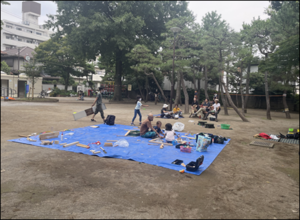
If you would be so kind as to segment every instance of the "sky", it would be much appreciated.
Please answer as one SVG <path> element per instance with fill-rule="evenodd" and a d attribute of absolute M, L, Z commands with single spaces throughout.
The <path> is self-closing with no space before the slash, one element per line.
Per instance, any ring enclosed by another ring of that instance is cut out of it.
<path fill-rule="evenodd" d="M 217 11 L 217 13 L 222 15 L 222 19 L 226 20 L 232 28 L 236 31 L 240 31 L 244 22 L 249 24 L 254 17 L 258 18 L 259 15 L 261 19 L 266 19 L 268 15 L 264 14 L 264 10 L 270 5 L 269 1 L 189 1 L 188 0 L 189 4 L 188 8 L 196 15 L 196 22 L 201 24 L 202 17 L 207 13 L 213 11 Z M 18 22 L 22 21 L 22 1 L 7 1 L 12 5 L 1 5 L 1 19 L 5 19 L 13 21 Z M 41 4 L 41 15 L 39 18 L 39 24 L 44 24 L 47 19 L 46 14 L 56 14 L 57 5 L 52 1 L 35 1 Z"/>

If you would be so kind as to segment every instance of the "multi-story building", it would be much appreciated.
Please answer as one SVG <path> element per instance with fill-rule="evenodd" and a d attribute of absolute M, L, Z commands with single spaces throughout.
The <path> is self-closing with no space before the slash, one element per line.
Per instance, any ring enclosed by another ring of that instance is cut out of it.
<path fill-rule="evenodd" d="M 4 24 L 1 33 L 1 51 L 3 51 L 19 47 L 29 47 L 34 49 L 36 47 L 41 43 L 48 40 L 53 32 L 49 31 L 39 24 L 38 18 L 40 17 L 41 13 L 41 4 L 31 1 L 22 2 L 22 22 L 15 22 L 4 19 L 2 20 Z"/>

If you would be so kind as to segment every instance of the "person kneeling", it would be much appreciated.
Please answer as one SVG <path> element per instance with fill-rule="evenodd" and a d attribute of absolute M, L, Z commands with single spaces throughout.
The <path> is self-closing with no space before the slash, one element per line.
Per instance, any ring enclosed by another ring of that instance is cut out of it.
<path fill-rule="evenodd" d="M 157 135 L 159 138 L 163 138 L 163 136 L 160 136 L 158 132 L 152 127 L 151 122 L 152 120 L 153 122 L 153 114 L 150 113 L 148 116 L 148 118 L 142 122 L 140 129 L 140 136 L 144 138 L 155 138 Z M 149 131 L 150 128 L 153 131 Z"/>

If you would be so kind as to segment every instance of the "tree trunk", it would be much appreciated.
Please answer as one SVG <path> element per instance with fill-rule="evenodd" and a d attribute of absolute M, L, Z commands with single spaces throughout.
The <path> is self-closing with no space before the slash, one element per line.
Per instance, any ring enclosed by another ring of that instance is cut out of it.
<path fill-rule="evenodd" d="M 66 92 L 68 87 L 70 74 L 67 74 L 65 81 L 65 90 Z"/>
<path fill-rule="evenodd" d="M 242 80 L 243 80 L 242 75 L 242 71 L 241 71 L 240 86 L 241 99 L 242 105 L 242 115 L 245 116 L 244 109 L 245 109 L 244 106 L 244 99 L 243 95 Z"/>
<path fill-rule="evenodd" d="M 116 68 L 114 80 L 115 80 L 114 91 L 114 95 L 113 100 L 116 101 L 121 101 L 122 99 L 122 88 L 121 90 L 122 84 L 122 79 L 121 81 L 122 73 L 122 51 L 119 49 L 117 49 L 116 56 Z"/>
<path fill-rule="evenodd" d="M 180 91 L 179 102 L 180 106 L 182 106 L 182 102 L 181 93 L 181 88 L 180 86 Z M 180 75 L 180 82 L 183 81 L 183 77 L 184 76 Z"/>
<path fill-rule="evenodd" d="M 245 102 L 245 106 L 244 113 L 247 113 L 247 106 L 249 95 L 249 89 L 250 73 L 250 63 L 248 63 L 247 71 L 246 86 L 246 93 Z"/>
<path fill-rule="evenodd" d="M 228 91 L 228 84 L 229 86 L 228 79 L 228 74 L 226 71 L 226 87 Z M 227 105 L 228 104 L 229 104 L 228 99 L 227 101 L 227 97 L 225 97 Z M 230 105 L 227 106 L 229 107 Z"/>
<path fill-rule="evenodd" d="M 200 101 L 200 91 L 201 93 L 200 86 L 201 80 L 199 79 L 197 80 L 198 86 L 198 93 L 197 91 L 198 97 L 198 101 Z"/>
<path fill-rule="evenodd" d="M 147 75 L 146 77 L 145 87 L 146 93 L 146 98 L 145 102 L 148 102 L 149 90 L 148 86 L 149 88 L 148 77 Z"/>
<path fill-rule="evenodd" d="M 145 98 L 142 92 L 142 89 L 137 79 L 137 83 L 140 93 L 140 94 L 143 100 L 145 100 Z"/>
<path fill-rule="evenodd" d="M 205 98 L 209 100 L 209 96 L 207 90 L 208 85 L 207 72 L 207 66 L 204 67 L 205 79 Z"/>
<path fill-rule="evenodd" d="M 270 120 L 271 120 L 270 107 L 270 99 L 269 94 L 268 79 L 268 71 L 266 71 L 265 74 L 264 78 L 265 82 L 265 93 L 266 99 L 267 113 L 266 111 L 267 119 Z M 266 59 L 268 59 L 268 54 L 265 55 Z"/>
<path fill-rule="evenodd" d="M 165 102 L 169 103 L 166 97 L 165 96 L 164 92 L 163 91 L 156 78 L 154 74 L 152 73 L 151 72 L 152 77 L 154 80 L 161 93 L 162 96 L 165 101 Z"/>
<path fill-rule="evenodd" d="M 34 77 L 32 77 L 32 99 L 34 99 Z"/>
<path fill-rule="evenodd" d="M 226 95 L 228 99 L 228 100 L 233 108 L 240 117 L 244 122 L 250 122 L 245 118 L 246 117 L 242 115 L 238 110 L 238 109 L 234 104 L 231 98 L 227 88 L 226 89 L 225 82 L 224 84 L 222 77 L 221 80 L 221 86 L 222 84 L 225 90 Z M 222 95 L 222 92 L 221 93 Z"/>
<path fill-rule="evenodd" d="M 288 106 L 286 100 L 286 92 L 288 91 L 284 90 L 283 99 L 284 110 L 286 115 L 287 120 L 288 119 L 292 119 L 291 118 Z"/>
<path fill-rule="evenodd" d="M 222 82 L 221 77 L 223 76 L 220 76 L 219 79 L 219 86 L 221 91 L 220 92 L 221 97 L 223 104 L 224 109 L 224 113 L 225 115 L 229 115 L 228 112 L 227 105 L 227 101 L 224 95 L 222 86 Z M 229 90 L 224 90 L 227 91 Z"/>
<path fill-rule="evenodd" d="M 185 98 L 185 109 L 184 113 L 187 114 L 189 113 L 189 98 L 188 93 L 183 80 L 181 80 L 181 82 Z M 182 75 L 181 77 L 183 78 Z"/>
<path fill-rule="evenodd" d="M 176 91 L 175 104 L 178 104 L 179 102 L 180 97 L 181 99 L 181 82 L 180 84 L 181 79 L 181 75 L 179 71 L 177 73 L 177 82 Z"/>

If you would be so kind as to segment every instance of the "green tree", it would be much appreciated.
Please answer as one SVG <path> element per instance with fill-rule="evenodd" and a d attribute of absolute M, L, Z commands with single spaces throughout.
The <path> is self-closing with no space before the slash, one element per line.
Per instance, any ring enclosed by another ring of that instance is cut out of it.
<path fill-rule="evenodd" d="M 42 77 L 40 75 L 42 68 L 42 66 L 38 65 L 36 60 L 34 59 L 27 62 L 23 65 L 23 66 L 25 70 L 24 71 L 28 77 L 29 81 L 31 82 L 32 90 L 32 99 L 34 99 L 34 86 L 38 79 L 38 77 Z"/>
<path fill-rule="evenodd" d="M 10 5 L 10 3 L 6 1 L 1 1 L 1 4 L 6 5 Z M 2 29 L 2 25 L 4 24 L 2 20 L 1 21 L 1 31 Z"/>
<path fill-rule="evenodd" d="M 85 69 L 90 69 L 90 67 L 84 59 L 78 58 L 72 49 L 71 45 L 69 45 L 67 37 L 62 38 L 53 38 L 47 41 L 42 43 L 37 47 L 35 49 L 35 53 L 36 51 L 35 57 L 37 61 L 43 64 L 45 70 L 49 73 L 54 76 L 60 76 L 62 81 L 65 86 L 65 91 L 67 91 L 67 87 L 73 83 L 70 83 L 71 75 L 76 76 L 86 76 L 87 74 Z"/>
<path fill-rule="evenodd" d="M 223 78 L 224 78 L 225 58 L 231 54 L 236 35 L 226 22 L 225 20 L 221 20 L 221 15 L 218 15 L 215 11 L 208 13 L 204 16 L 202 20 L 205 37 L 205 41 L 203 44 L 204 50 L 209 50 L 214 53 L 213 59 L 217 61 L 218 65 L 217 69 L 219 74 L 219 83 L 221 90 L 221 96 L 223 103 L 224 107 L 224 111 L 228 116 L 227 105 L 223 93 L 223 88 L 224 88 L 227 98 L 230 104 L 236 112 L 244 122 L 249 122 L 237 108 L 234 104 L 229 93 L 227 88 L 225 85 Z"/>
<path fill-rule="evenodd" d="M 259 17 L 256 21 L 255 18 L 251 23 L 251 27 L 249 33 L 250 37 L 252 37 L 255 45 L 257 46 L 261 54 L 263 54 L 265 60 L 269 58 L 269 54 L 273 53 L 276 48 L 276 42 L 275 38 L 271 36 L 271 31 L 272 27 L 271 26 L 270 19 L 265 20 L 261 20 Z M 269 87 L 268 77 L 269 73 L 268 71 L 265 71 L 265 90 L 266 102 L 267 110 L 266 114 L 268 120 L 271 120 L 270 108 Z"/>
<path fill-rule="evenodd" d="M 130 67 L 136 72 L 136 77 L 140 74 L 144 74 L 146 77 L 146 89 L 147 93 L 145 98 L 147 101 L 148 89 L 148 77 L 152 77 L 161 93 L 164 99 L 166 100 L 166 98 L 162 89 L 157 79 L 156 75 L 160 75 L 161 73 L 158 68 L 158 67 L 161 62 L 159 58 L 154 57 L 154 56 L 148 48 L 144 45 L 136 45 L 129 54 L 126 55 L 129 59 L 131 62 L 136 63 Z M 140 87 L 139 85 L 139 89 L 141 90 Z"/>
<path fill-rule="evenodd" d="M 10 73 L 10 68 L 6 62 L 5 61 L 1 61 L 1 71 L 2 71 L 8 74 Z"/>
<path fill-rule="evenodd" d="M 54 16 L 49 16 L 50 20 L 48 21 L 47 26 L 57 29 L 57 35 L 67 34 L 72 45 L 77 54 L 86 59 L 95 59 L 93 58 L 101 52 L 101 61 L 102 65 L 107 66 L 113 62 L 115 67 L 114 76 L 115 83 L 114 100 L 121 100 L 121 96 L 122 76 L 126 76 L 131 71 L 130 67 L 131 65 L 127 60 L 126 54 L 137 44 L 145 45 L 153 52 L 158 50 L 162 40 L 161 33 L 165 32 L 165 23 L 174 18 L 190 14 L 187 8 L 187 2 L 183 1 L 82 1 L 77 1 L 73 2 L 63 1 L 56 1 L 58 8 L 57 10 L 58 14 Z M 58 30 L 58 27 L 62 27 L 62 30 Z"/>

